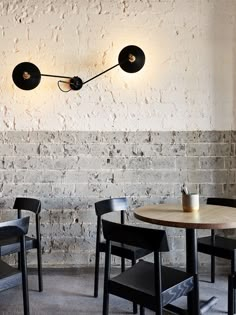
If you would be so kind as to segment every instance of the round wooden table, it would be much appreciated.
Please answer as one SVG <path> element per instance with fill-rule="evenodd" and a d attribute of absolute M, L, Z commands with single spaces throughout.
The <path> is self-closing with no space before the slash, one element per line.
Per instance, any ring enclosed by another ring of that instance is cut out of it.
<path fill-rule="evenodd" d="M 236 212 L 235 208 L 231 207 L 218 206 L 214 205 L 200 205 L 199 211 L 191 212 L 183 212 L 181 204 L 158 204 L 154 205 L 149 205 L 142 207 L 134 209 L 134 216 L 139 220 L 155 224 L 166 226 L 191 229 L 229 229 L 236 228 Z"/>
<path fill-rule="evenodd" d="M 199 211 L 189 212 L 183 212 L 181 204 L 157 204 L 153 205 L 147 205 L 143 207 L 137 208 L 134 211 L 134 216 L 138 219 L 142 221 L 158 225 L 180 228 L 186 229 L 186 271 L 192 274 L 198 274 L 197 253 L 197 244 L 196 229 L 229 229 L 236 228 L 236 213 L 235 208 L 212 205 L 200 205 Z M 217 298 L 213 297 L 206 303 L 199 303 L 199 294 L 197 298 L 201 314 L 205 312 L 213 306 L 217 302 Z M 193 298 L 192 294 L 188 294 L 188 303 L 190 306 L 190 310 L 193 302 Z M 169 309 L 177 312 L 176 308 L 169 307 Z M 178 313 L 182 314 L 183 312 L 179 311 Z"/>

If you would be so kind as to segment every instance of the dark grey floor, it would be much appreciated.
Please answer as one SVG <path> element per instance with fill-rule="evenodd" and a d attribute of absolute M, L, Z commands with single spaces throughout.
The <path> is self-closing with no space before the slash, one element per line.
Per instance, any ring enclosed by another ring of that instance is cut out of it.
<path fill-rule="evenodd" d="M 44 291 L 41 293 L 37 292 L 37 279 L 34 272 L 30 272 L 29 279 L 29 285 L 30 305 L 31 315 L 59 315 L 76 314 L 87 315 L 102 314 L 102 271 L 101 274 L 101 288 L 99 298 L 93 298 L 93 269 L 82 269 L 76 270 L 67 269 L 63 270 L 44 270 Z M 206 313 L 210 315 L 215 314 L 226 314 L 227 306 L 227 283 L 226 276 L 221 276 L 217 275 L 217 281 L 214 285 L 207 282 L 200 282 L 200 295 L 202 299 L 206 299 L 214 295 L 219 298 L 218 302 L 211 311 Z M 20 288 L 15 288 L 0 293 L 0 315 L 6 315 L 23 314 L 22 307 L 22 298 Z M 132 314 L 132 304 L 116 297 L 111 296 L 110 301 L 110 314 L 117 314 L 121 315 L 128 314 Z M 146 311 L 147 315 L 154 313 L 150 311 Z"/>

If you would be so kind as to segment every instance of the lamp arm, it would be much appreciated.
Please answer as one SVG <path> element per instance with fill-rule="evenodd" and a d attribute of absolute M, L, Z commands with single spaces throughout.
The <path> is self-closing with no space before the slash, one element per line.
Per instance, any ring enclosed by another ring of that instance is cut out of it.
<path fill-rule="evenodd" d="M 41 74 L 41 76 L 51 77 L 60 78 L 70 79 L 69 84 L 70 85 L 70 89 L 65 91 L 61 89 L 60 84 L 61 82 L 64 83 L 69 83 L 61 80 L 59 81 L 58 82 L 59 89 L 64 92 L 67 92 L 71 90 L 77 90 L 81 89 L 83 85 L 94 79 L 107 72 L 111 70 L 121 64 L 119 63 L 115 65 L 100 73 L 89 79 L 84 82 L 83 83 L 82 79 L 76 76 L 72 77 L 55 75 L 47 74 Z"/>
<path fill-rule="evenodd" d="M 41 76 L 52 77 L 59 78 L 63 78 L 70 79 L 73 77 L 63 76 L 55 75 L 45 74 L 41 74 Z"/>
<path fill-rule="evenodd" d="M 87 80 L 83 82 L 83 85 L 96 78 L 107 72 L 120 65 L 119 63 L 115 65 L 102 72 Z"/>
<path fill-rule="evenodd" d="M 83 85 L 96 78 L 107 72 L 120 65 L 119 63 L 115 65 L 96 75 L 93 77 L 83 82 Z M 55 75 L 47 74 L 41 74 L 41 76 L 51 77 L 60 78 L 72 79 L 72 77 L 64 76 Z"/>

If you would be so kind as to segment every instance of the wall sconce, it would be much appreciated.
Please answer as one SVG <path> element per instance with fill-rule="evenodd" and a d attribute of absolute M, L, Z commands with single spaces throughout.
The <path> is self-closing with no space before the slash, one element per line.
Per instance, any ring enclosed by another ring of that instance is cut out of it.
<path fill-rule="evenodd" d="M 65 79 L 69 79 L 68 81 L 60 80 L 58 82 L 58 86 L 60 90 L 64 92 L 68 92 L 71 90 L 80 90 L 83 85 L 118 66 L 120 66 L 125 72 L 132 73 L 138 72 L 143 66 L 145 62 L 145 55 L 143 51 L 138 47 L 133 45 L 129 45 L 122 49 L 118 57 L 118 64 L 115 65 L 104 71 L 85 81 L 81 81 L 83 80 L 77 76 L 71 77 L 58 75 L 44 74 L 41 73 L 37 66 L 32 63 L 28 62 L 24 62 L 17 65 L 14 69 L 12 75 L 13 80 L 16 86 L 24 90 L 31 90 L 38 86 L 40 82 L 42 76 L 60 78 Z M 69 90 L 63 90 L 59 84 L 64 83 L 69 85 Z"/>

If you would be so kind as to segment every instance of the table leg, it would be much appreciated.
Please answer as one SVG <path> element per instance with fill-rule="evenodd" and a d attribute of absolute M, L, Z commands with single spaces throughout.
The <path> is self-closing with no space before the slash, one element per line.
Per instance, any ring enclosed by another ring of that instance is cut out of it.
<path fill-rule="evenodd" d="M 186 271 L 191 274 L 198 274 L 197 253 L 197 245 L 196 230 L 194 229 L 186 229 Z M 194 306 L 194 301 L 199 305 L 200 305 L 199 300 L 199 289 L 198 284 L 195 292 L 190 292 L 187 297 L 187 300 L 188 308 L 191 312 L 195 309 Z M 197 313 L 200 314 L 200 308 Z M 195 315 L 192 313 L 191 313 L 191 314 Z"/>
<path fill-rule="evenodd" d="M 186 229 L 186 271 L 192 274 L 198 274 L 198 262 L 197 247 L 197 243 L 196 230 L 194 229 Z M 189 292 L 187 299 L 188 307 L 190 310 L 194 309 L 194 301 L 197 301 L 196 302 L 199 306 L 198 314 L 203 314 L 209 310 L 213 305 L 215 305 L 218 300 L 216 297 L 212 297 L 212 298 L 205 302 L 200 302 L 199 297 L 199 288 L 197 285 L 196 293 L 196 297 L 193 292 Z"/>
<path fill-rule="evenodd" d="M 166 309 L 174 313 L 182 315 L 186 314 L 197 315 L 203 314 L 209 310 L 213 305 L 215 305 L 218 300 L 215 296 L 206 301 L 201 301 L 200 303 L 199 296 L 199 288 L 197 284 L 196 292 L 190 292 L 187 297 L 187 302 L 188 308 L 190 311 L 188 314 L 187 310 L 171 304 L 165 306 Z M 186 271 L 191 274 L 194 274 L 198 275 L 197 243 L 196 230 L 194 229 L 186 229 Z M 194 303 L 196 303 L 198 307 L 194 308 Z M 197 308 L 199 309 L 196 312 L 197 314 L 193 311 Z"/>

